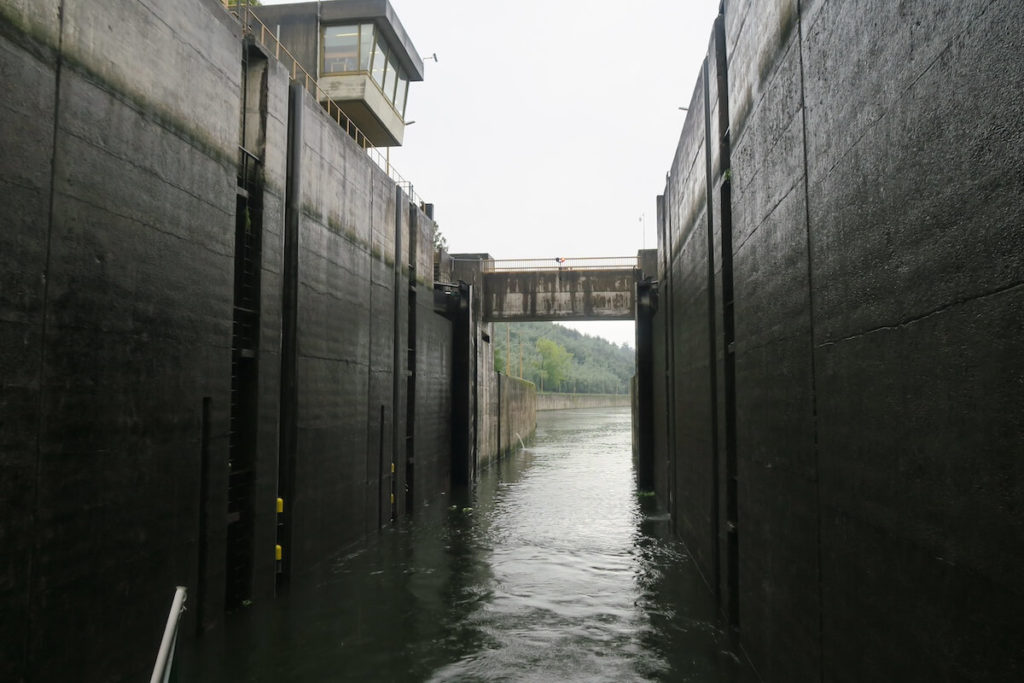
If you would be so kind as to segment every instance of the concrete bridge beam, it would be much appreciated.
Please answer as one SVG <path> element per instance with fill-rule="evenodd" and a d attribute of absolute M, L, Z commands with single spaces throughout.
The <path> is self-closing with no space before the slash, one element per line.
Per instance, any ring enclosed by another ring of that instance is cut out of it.
<path fill-rule="evenodd" d="M 636 282 L 640 272 L 633 268 L 572 270 L 567 268 L 558 270 L 493 272 L 484 274 L 483 317 L 486 322 L 569 321 L 576 320 L 634 320 L 635 314 Z"/>

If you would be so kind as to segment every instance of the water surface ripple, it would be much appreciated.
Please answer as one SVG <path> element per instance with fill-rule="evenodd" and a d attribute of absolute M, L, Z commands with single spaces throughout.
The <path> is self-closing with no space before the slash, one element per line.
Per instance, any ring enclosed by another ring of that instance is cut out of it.
<path fill-rule="evenodd" d="M 536 440 L 528 449 L 482 472 L 470 498 L 447 501 L 416 512 L 413 520 L 386 531 L 336 561 L 318 584 L 237 616 L 225 635 L 211 636 L 182 658 L 187 680 L 576 681 L 744 681 L 753 679 L 730 651 L 716 618 L 713 600 L 682 547 L 670 538 L 666 516 L 643 513 L 636 492 L 631 460 L 630 414 L 628 408 L 540 412 Z"/>

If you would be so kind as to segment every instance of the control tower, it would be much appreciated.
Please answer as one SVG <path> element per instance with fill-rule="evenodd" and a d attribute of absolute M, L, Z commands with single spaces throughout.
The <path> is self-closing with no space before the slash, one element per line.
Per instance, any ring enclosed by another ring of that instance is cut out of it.
<path fill-rule="evenodd" d="M 423 62 L 388 0 L 327 0 L 329 1 L 252 7 L 254 13 L 279 39 L 310 74 L 315 74 L 321 91 L 320 96 L 329 98 L 354 122 L 372 145 L 380 147 L 401 146 L 404 133 L 406 107 L 410 82 L 423 80 Z"/>

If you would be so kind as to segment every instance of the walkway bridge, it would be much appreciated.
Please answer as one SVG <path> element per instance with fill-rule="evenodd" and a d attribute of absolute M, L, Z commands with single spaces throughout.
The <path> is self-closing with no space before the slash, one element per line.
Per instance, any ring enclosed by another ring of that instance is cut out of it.
<path fill-rule="evenodd" d="M 478 340 L 488 342 L 489 338 L 477 324 L 500 322 L 611 320 L 634 320 L 636 324 L 636 380 L 634 388 L 639 483 L 647 491 L 653 486 L 653 418 L 652 399 L 653 355 L 653 317 L 657 309 L 657 250 L 649 249 L 629 257 L 498 260 L 485 253 L 440 254 L 435 266 L 435 310 L 453 320 L 453 386 L 460 389 L 453 394 L 453 452 L 457 454 L 453 467 L 455 482 L 468 483 L 477 415 L 474 402 L 477 398 L 471 388 L 480 369 Z"/>
<path fill-rule="evenodd" d="M 569 321 L 588 320 L 634 320 L 636 316 L 637 283 L 643 278 L 638 256 L 625 257 L 523 259 L 509 260 L 481 259 L 482 291 L 482 317 L 484 322 Z"/>

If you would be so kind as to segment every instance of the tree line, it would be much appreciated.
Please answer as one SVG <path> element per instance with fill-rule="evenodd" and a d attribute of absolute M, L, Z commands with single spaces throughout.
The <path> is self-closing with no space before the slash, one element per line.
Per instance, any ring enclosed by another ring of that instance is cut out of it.
<path fill-rule="evenodd" d="M 630 380 L 635 371 L 635 354 L 632 348 L 589 335 L 549 322 L 511 324 L 495 323 L 491 341 L 494 357 L 494 366 L 497 371 L 531 381 L 542 391 L 577 393 L 628 394 Z"/>

